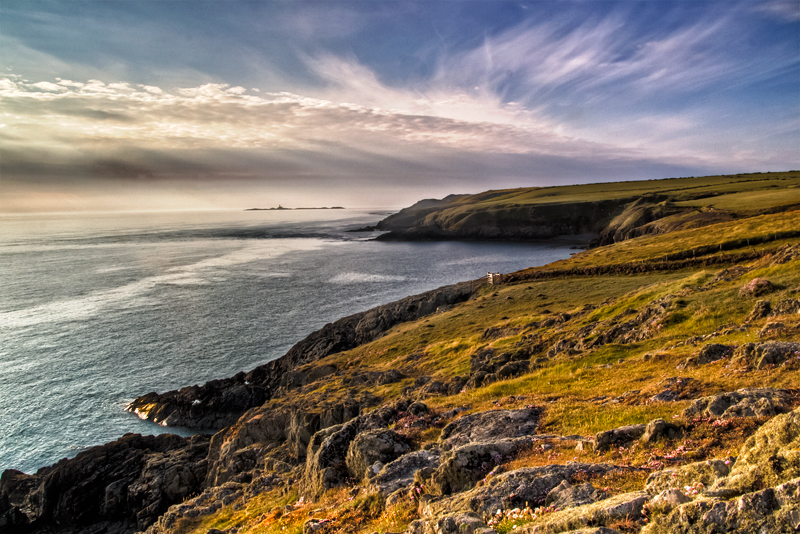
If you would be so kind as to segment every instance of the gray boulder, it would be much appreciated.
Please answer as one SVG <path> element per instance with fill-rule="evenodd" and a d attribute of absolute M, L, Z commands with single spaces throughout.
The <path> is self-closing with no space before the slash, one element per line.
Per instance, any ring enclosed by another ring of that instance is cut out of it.
<path fill-rule="evenodd" d="M 671 534 L 677 532 L 688 534 L 724 534 L 781 533 L 797 532 L 800 528 L 800 478 L 776 487 L 746 494 L 731 500 L 722 500 L 718 498 L 701 498 L 677 507 L 667 514 L 657 514 L 649 524 L 642 530 L 642 534 Z"/>
<path fill-rule="evenodd" d="M 613 447 L 624 446 L 629 444 L 637 440 L 645 433 L 646 425 L 642 424 L 636 425 L 629 425 L 598 433 L 595 437 L 594 444 L 594 450 L 599 452 L 608 450 Z"/>
<path fill-rule="evenodd" d="M 308 447 L 305 467 L 300 482 L 300 494 L 307 499 L 317 499 L 326 491 L 331 488 L 343 485 L 356 474 L 361 479 L 364 475 L 366 468 L 357 474 L 349 471 L 347 463 L 347 457 L 351 444 L 361 432 L 385 428 L 391 420 L 397 416 L 398 412 L 395 408 L 385 406 L 372 412 L 355 418 L 343 425 L 338 425 L 321 430 L 314 435 Z"/>
<path fill-rule="evenodd" d="M 711 418 L 728 419 L 736 417 L 770 417 L 780 413 L 785 413 L 789 411 L 791 406 L 791 397 L 788 391 L 780 389 L 765 388 L 751 389 L 744 388 L 733 392 L 722 393 L 697 399 L 683 411 L 683 416 L 689 419 L 696 418 Z"/>
<path fill-rule="evenodd" d="M 505 438 L 512 438 L 536 434 L 542 409 L 534 407 L 528 407 L 523 409 L 511 410 L 492 410 L 466 415 L 445 426 L 440 437 L 440 444 L 445 449 L 459 446 L 474 442 L 487 442 Z"/>
<path fill-rule="evenodd" d="M 602 476 L 610 472 L 631 469 L 608 464 L 599 464 L 571 462 L 563 465 L 551 465 L 518 469 L 487 478 L 484 482 L 470 490 L 426 503 L 421 509 L 422 516 L 427 518 L 436 517 L 449 512 L 458 511 L 468 511 L 480 514 L 493 514 L 498 508 L 503 509 L 523 508 L 527 505 L 531 507 L 543 505 L 548 494 L 563 482 L 572 480 L 579 475 L 590 478 Z"/>
<path fill-rule="evenodd" d="M 668 423 L 662 419 L 655 419 L 647 424 L 645 430 L 640 439 L 643 444 L 653 443 L 663 438 L 675 439 L 680 436 L 681 432 L 678 426 Z"/>
<path fill-rule="evenodd" d="M 429 483 L 429 490 L 440 495 L 444 495 L 469 489 L 473 487 L 475 483 L 482 479 L 498 465 L 522 449 L 531 447 L 533 441 L 530 437 L 502 439 L 484 443 L 471 443 L 443 453 L 441 457 L 441 463 L 431 476 Z"/>
<path fill-rule="evenodd" d="M 707 488 L 712 486 L 716 481 L 725 477 L 730 473 L 731 460 L 712 459 L 685 465 L 677 468 L 667 469 L 649 474 L 645 489 L 650 495 L 656 495 L 672 489 L 682 489 L 686 486 L 696 483 L 701 483 Z"/>
<path fill-rule="evenodd" d="M 593 503 L 548 514 L 547 522 L 543 524 L 524 527 L 520 531 L 527 534 L 553 534 L 573 531 L 584 532 L 586 527 L 597 527 L 609 525 L 624 520 L 638 520 L 644 517 L 643 513 L 644 507 L 650 497 L 645 492 L 633 492 L 619 495 Z"/>
<path fill-rule="evenodd" d="M 739 348 L 734 357 L 734 361 L 747 364 L 748 367 L 759 370 L 762 370 L 771 365 L 778 365 L 790 359 L 796 359 L 800 358 L 800 343 L 792 342 L 775 342 L 761 343 L 749 343 Z"/>
<path fill-rule="evenodd" d="M 574 486 L 570 484 L 566 479 L 547 494 L 544 505 L 548 506 L 552 506 L 560 510 L 568 508 L 572 508 L 602 500 L 608 497 L 607 493 L 601 490 L 597 490 L 588 482 L 580 485 Z"/>
<path fill-rule="evenodd" d="M 369 469 L 378 461 L 381 465 L 391 462 L 409 450 L 409 445 L 406 439 L 392 430 L 384 429 L 376 429 L 359 433 L 350 444 L 346 456 L 347 469 L 356 481 L 360 481 L 367 477 Z"/>
<path fill-rule="evenodd" d="M 663 534 L 678 532 L 694 534 L 719 533 L 745 534 L 755 532 L 795 532 L 800 529 L 800 409 L 787 414 L 778 415 L 758 429 L 742 446 L 739 456 L 726 476 L 718 476 L 705 493 L 695 500 L 677 507 L 667 514 L 655 515 L 652 522 L 643 529 L 643 534 Z"/>
<path fill-rule="evenodd" d="M 781 315 L 788 315 L 800 313 L 800 299 L 787 299 L 779 301 L 777 305 L 773 309 L 770 314 L 774 316 Z"/>
<path fill-rule="evenodd" d="M 488 527 L 476 514 L 470 513 L 457 513 L 445 515 L 431 520 L 417 520 L 408 525 L 407 534 L 496 534 L 495 530 Z"/>
<path fill-rule="evenodd" d="M 650 510 L 661 514 L 669 512 L 678 506 L 692 500 L 692 498 L 688 496 L 681 490 L 676 488 L 672 488 L 663 491 L 657 495 L 650 501 L 649 506 Z"/>
<path fill-rule="evenodd" d="M 733 355 L 734 346 L 716 343 L 712 343 L 704 346 L 696 356 L 689 357 L 683 362 L 677 366 L 678 370 L 709 364 Z"/>
<path fill-rule="evenodd" d="M 371 481 L 372 489 L 385 495 L 389 495 L 397 491 L 408 487 L 413 483 L 416 472 L 425 469 L 436 469 L 440 463 L 440 457 L 438 451 L 421 450 L 405 454 L 384 466 Z"/>
<path fill-rule="evenodd" d="M 745 323 L 750 323 L 758 320 L 768 316 L 772 310 L 770 301 L 764 300 L 758 300 L 754 306 L 753 309 L 745 320 Z"/>
<path fill-rule="evenodd" d="M 800 408 L 793 412 L 775 417 L 760 428 L 744 443 L 728 477 L 716 481 L 711 490 L 734 491 L 740 494 L 760 490 L 766 487 L 772 487 L 800 477 Z"/>

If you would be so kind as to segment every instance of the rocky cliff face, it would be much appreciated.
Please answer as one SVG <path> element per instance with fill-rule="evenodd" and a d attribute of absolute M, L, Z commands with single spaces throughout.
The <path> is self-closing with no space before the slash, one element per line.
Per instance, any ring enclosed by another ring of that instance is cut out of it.
<path fill-rule="evenodd" d="M 6 470 L 0 479 L 0 525 L 4 534 L 21 534 L 29 532 L 67 532 L 74 534 L 101 532 L 112 534 L 144 530 L 172 505 L 201 490 L 206 476 L 209 437 L 200 435 L 184 438 L 174 435 L 146 436 L 127 434 L 118 440 L 102 446 L 93 447 L 73 458 L 39 470 L 35 475 L 27 475 L 18 471 Z"/>
<path fill-rule="evenodd" d="M 514 204 L 487 207 L 477 206 L 473 207 L 453 206 L 454 200 L 433 206 L 412 206 L 379 222 L 376 229 L 390 232 L 381 236 L 379 240 L 436 240 L 453 239 L 476 240 L 531 240 L 546 239 L 562 235 L 599 234 L 614 217 L 618 216 L 633 199 L 577 202 L 564 202 L 526 206 Z"/>
<path fill-rule="evenodd" d="M 283 357 L 258 367 L 247 373 L 242 372 L 230 378 L 211 381 L 202 386 L 195 385 L 164 393 L 150 393 L 137 398 L 127 408 L 143 418 L 163 425 L 216 430 L 234 424 L 245 411 L 262 404 L 280 390 L 316 379 L 317 375 L 298 375 L 295 371 L 302 365 L 335 353 L 350 349 L 375 339 L 394 326 L 435 312 L 439 309 L 467 300 L 473 293 L 476 286 L 471 282 L 464 282 L 409 297 L 340 319 L 311 334 L 291 348 Z"/>

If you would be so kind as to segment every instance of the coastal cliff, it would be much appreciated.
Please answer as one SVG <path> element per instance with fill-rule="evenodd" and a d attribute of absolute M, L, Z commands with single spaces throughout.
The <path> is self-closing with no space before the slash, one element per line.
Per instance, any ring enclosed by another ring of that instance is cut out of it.
<path fill-rule="evenodd" d="M 7 469 L 0 478 L 0 530 L 5 534 L 134 534 L 396 533 L 431 534 L 530 532 L 537 533 L 795 532 L 800 526 L 800 298 L 800 211 L 790 209 L 798 190 L 786 174 L 758 176 L 759 183 L 784 184 L 784 189 L 760 189 L 746 181 L 748 206 L 681 213 L 649 196 L 631 202 L 608 222 L 609 242 L 550 265 L 507 274 L 500 286 L 481 280 L 444 287 L 340 319 L 307 336 L 281 358 L 246 373 L 177 391 L 142 395 L 129 408 L 156 422 L 218 431 L 212 436 L 126 436 L 30 474 Z M 659 206 L 652 233 L 625 222 L 645 219 Z M 669 224 L 687 217 L 702 217 L 700 222 Z"/>
<path fill-rule="evenodd" d="M 593 245 L 604 245 L 648 234 L 658 234 L 699 227 L 757 214 L 792 209 L 800 204 L 799 175 L 791 172 L 674 179 L 642 182 L 629 182 L 489 191 L 473 195 L 451 195 L 440 200 L 429 199 L 421 201 L 379 222 L 374 229 L 386 232 L 378 240 L 503 240 L 520 241 L 539 240 L 566 235 L 592 234 L 596 236 Z M 760 200 L 774 195 L 776 188 L 789 193 L 781 198 L 773 197 L 765 203 L 748 203 L 745 196 Z"/>
<path fill-rule="evenodd" d="M 302 365 L 320 360 L 326 356 L 353 348 L 373 340 L 397 324 L 414 320 L 466 300 L 471 297 L 477 286 L 474 282 L 464 282 L 415 295 L 337 320 L 314 332 L 292 347 L 284 356 L 247 372 L 242 372 L 228 379 L 213 380 L 201 386 L 197 385 L 160 394 L 153 392 L 137 398 L 126 408 L 143 418 L 167 426 L 178 426 L 203 430 L 218 430 L 236 422 L 248 408 L 259 406 L 279 392 L 303 385 L 335 370 L 325 369 L 302 373 L 296 372 Z"/>

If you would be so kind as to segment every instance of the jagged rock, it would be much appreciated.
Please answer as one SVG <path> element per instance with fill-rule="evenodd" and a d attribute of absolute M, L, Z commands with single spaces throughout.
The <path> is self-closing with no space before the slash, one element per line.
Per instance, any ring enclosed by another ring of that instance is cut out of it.
<path fill-rule="evenodd" d="M 643 444 L 653 443 L 662 438 L 674 439 L 680 436 L 680 430 L 677 426 L 667 422 L 662 419 L 655 419 L 647 424 L 645 430 L 640 439 Z"/>
<path fill-rule="evenodd" d="M 500 380 L 528 372 L 530 368 L 530 354 L 528 349 L 521 348 L 513 352 L 505 352 L 498 354 L 491 348 L 486 348 L 475 353 L 471 358 L 471 374 L 465 386 L 468 390 L 484 386 Z"/>
<path fill-rule="evenodd" d="M 778 415 L 758 429 L 742 446 L 739 456 L 726 476 L 720 476 L 725 470 L 718 463 L 705 473 L 715 475 L 715 480 L 704 496 L 676 508 L 668 514 L 655 516 L 650 524 L 643 530 L 643 534 L 664 534 L 675 532 L 698 534 L 769 532 L 794 532 L 800 529 L 800 443 L 800 409 L 787 414 Z M 681 477 L 669 477 L 662 474 L 658 480 Z M 648 488 L 652 491 L 656 485 L 648 484 Z"/>
<path fill-rule="evenodd" d="M 781 342 L 775 341 L 756 344 L 757 343 L 748 343 L 742 346 L 736 351 L 733 361 L 747 364 L 747 366 L 761 371 L 771 365 L 778 365 L 789 359 L 796 359 L 800 358 L 800 343 L 792 342 Z"/>
<path fill-rule="evenodd" d="M 776 487 L 746 494 L 734 499 L 726 501 L 715 498 L 701 498 L 679 506 L 667 514 L 659 514 L 642 530 L 642 534 L 669 534 L 677 532 L 688 534 L 724 534 L 779 533 L 795 532 L 800 529 L 800 478 Z"/>
<path fill-rule="evenodd" d="M 388 496 L 396 491 L 406 488 L 413 483 L 416 472 L 426 468 L 433 470 L 440 465 L 440 457 L 438 451 L 422 450 L 408 453 L 385 465 L 370 482 L 373 490 Z"/>
<path fill-rule="evenodd" d="M 470 443 L 443 453 L 441 457 L 441 463 L 433 473 L 428 484 L 430 491 L 442 495 L 465 490 L 470 488 L 479 480 L 485 477 L 493 468 L 519 451 L 532 445 L 533 439 L 526 437 L 520 438 L 508 438 L 482 443 Z"/>
<path fill-rule="evenodd" d="M 677 468 L 667 469 L 650 474 L 647 480 L 645 490 L 649 495 L 656 495 L 671 489 L 681 489 L 688 485 L 696 483 L 701 483 L 707 488 L 718 480 L 727 476 L 730 472 L 731 460 L 711 459 L 682 466 Z"/>
<path fill-rule="evenodd" d="M 492 410 L 466 415 L 448 424 L 442 431 L 439 441 L 443 448 L 455 447 L 472 442 L 497 441 L 497 439 L 534 435 L 538 427 L 541 409 L 534 407 L 528 407 L 523 409 L 513 410 Z"/>
<path fill-rule="evenodd" d="M 547 494 L 544 505 L 548 506 L 552 506 L 560 510 L 580 506 L 602 500 L 608 497 L 607 493 L 601 490 L 597 490 L 589 482 L 576 486 L 572 486 L 566 479 Z"/>
<path fill-rule="evenodd" d="M 736 417 L 768 417 L 789 411 L 791 407 L 791 396 L 787 390 L 767 388 L 751 389 L 744 388 L 733 392 L 722 393 L 697 399 L 683 411 L 683 416 L 689 419 L 696 418 L 711 418 L 728 419 Z"/>
<path fill-rule="evenodd" d="M 548 514 L 546 523 L 539 525 L 524 526 L 520 531 L 527 534 L 555 534 L 590 526 L 601 526 L 625 519 L 634 520 L 643 518 L 643 509 L 650 497 L 644 492 L 633 492 L 616 496 L 590 504 Z"/>
<path fill-rule="evenodd" d="M 573 481 L 577 475 L 588 478 L 602 476 L 613 471 L 626 471 L 631 469 L 608 464 L 600 464 L 569 462 L 563 465 L 550 465 L 518 469 L 487 478 L 483 484 L 466 491 L 425 503 L 421 508 L 421 516 L 428 519 L 457 511 L 466 511 L 482 514 L 492 514 L 499 508 L 504 509 L 523 508 L 527 504 L 532 507 L 544 504 L 547 494 L 564 481 Z"/>
<path fill-rule="evenodd" d="M 392 369 L 387 371 L 368 371 L 360 372 L 343 377 L 342 381 L 342 385 L 346 387 L 367 387 L 379 385 L 384 385 L 398 382 L 407 377 L 397 370 Z M 284 392 L 280 391 L 277 393 L 281 394 Z"/>
<path fill-rule="evenodd" d="M 658 331 L 658 326 L 665 317 L 669 314 L 671 305 L 675 299 L 675 295 L 667 295 L 652 302 L 638 313 L 635 318 L 621 323 L 616 322 L 629 313 L 626 312 L 610 321 L 604 321 L 595 325 L 591 333 L 597 335 L 593 338 L 581 340 L 581 342 L 575 347 L 582 350 L 587 350 L 595 348 L 611 343 L 627 344 L 648 339 Z M 590 332 L 585 332 L 581 335 L 586 335 Z"/>
<path fill-rule="evenodd" d="M 293 470 L 293 466 L 287 463 L 277 459 L 267 457 L 264 462 L 264 470 L 267 472 L 272 472 L 282 474 L 291 472 Z"/>
<path fill-rule="evenodd" d="M 26 514 L 21 511 L 18 507 L 12 506 L 6 494 L 0 492 L 0 528 L 4 532 L 24 532 L 27 528 L 29 520 Z"/>
<path fill-rule="evenodd" d="M 641 438 L 646 429 L 646 425 L 642 424 L 636 425 L 629 425 L 598 433 L 595 437 L 594 442 L 594 450 L 599 452 L 607 450 L 613 447 L 623 446 Z"/>
<path fill-rule="evenodd" d="M 770 315 L 775 316 L 796 314 L 800 313 L 800 300 L 796 299 L 787 299 L 779 301 L 777 305 L 771 311 Z"/>
<path fill-rule="evenodd" d="M 345 423 L 358 416 L 361 409 L 360 403 L 351 398 L 339 404 L 324 404 L 312 407 L 286 405 L 276 408 L 266 406 L 250 411 L 235 424 L 214 435 L 209 450 L 209 458 L 210 464 L 206 482 L 207 486 L 220 485 L 242 473 L 249 471 L 259 466 L 269 451 L 283 443 L 287 443 L 290 455 L 299 460 L 304 459 L 310 439 L 319 429 Z"/>
<path fill-rule="evenodd" d="M 739 290 L 739 295 L 743 297 L 757 297 L 775 290 L 775 286 L 768 280 L 761 278 L 754 278 Z"/>
<path fill-rule="evenodd" d="M 489 528 L 477 515 L 470 513 L 459 513 L 443 516 L 430 521 L 422 520 L 417 520 L 412 522 L 409 526 L 406 532 L 410 534 L 491 534 L 497 532 L 493 529 Z"/>
<path fill-rule="evenodd" d="M 307 499 L 316 499 L 329 489 L 346 483 L 349 478 L 363 478 L 366 468 L 359 473 L 353 473 L 349 471 L 346 460 L 351 443 L 360 433 L 385 428 L 392 419 L 398 415 L 398 410 L 393 407 L 385 406 L 374 411 L 356 418 L 343 425 L 338 425 L 321 430 L 314 435 L 308 447 L 306 463 L 300 483 L 300 493 Z"/>
<path fill-rule="evenodd" d="M 568 356 L 579 354 L 581 350 L 576 342 L 568 339 L 564 339 L 559 341 L 550 348 L 545 356 L 550 360 L 560 354 L 565 354 Z"/>
<path fill-rule="evenodd" d="M 321 380 L 336 373 L 339 369 L 334 365 L 306 365 L 296 370 L 292 370 L 287 372 L 281 376 L 278 390 L 283 396 L 290 391 Z"/>
<path fill-rule="evenodd" d="M 715 362 L 722 359 L 729 357 L 733 354 L 733 346 L 715 343 L 705 345 L 701 350 L 698 355 L 687 358 L 687 359 L 676 367 L 680 370 Z"/>
<path fill-rule="evenodd" d="M 63 460 L 52 466 L 40 469 L 36 475 L 25 475 L 15 471 L 5 471 L 0 479 L 0 492 L 12 506 L 25 513 L 32 529 L 42 531 L 55 528 L 71 529 L 75 532 L 87 532 L 99 529 L 111 532 L 130 532 L 147 529 L 171 505 L 200 490 L 206 473 L 209 438 L 201 435 L 184 438 L 175 435 L 143 436 L 136 434 L 127 434 L 116 441 L 84 451 L 73 458 Z M 3 529 L 3 533 L 14 534 L 14 530 Z M 14 518 L 19 519 L 18 513 L 12 512 Z"/>
<path fill-rule="evenodd" d="M 787 414 L 776 416 L 761 427 L 744 443 L 728 477 L 716 481 L 711 490 L 734 490 L 740 494 L 759 490 L 786 482 L 800 476 L 800 408 Z"/>
<path fill-rule="evenodd" d="M 226 505 L 251 499 L 260 494 L 285 485 L 287 480 L 284 474 L 270 473 L 262 474 L 254 476 L 251 482 L 244 484 L 233 482 L 227 482 L 221 485 L 205 489 L 201 494 L 171 506 L 157 521 L 147 529 L 146 534 L 170 534 L 174 532 L 182 519 L 196 519 L 214 514 L 221 508 Z"/>
<path fill-rule="evenodd" d="M 391 430 L 385 429 L 377 429 L 359 433 L 350 444 L 346 457 L 346 464 L 348 470 L 356 481 L 361 481 L 368 473 L 368 469 L 377 462 L 387 464 L 405 453 L 409 450 L 409 445 L 404 437 Z"/>
<path fill-rule="evenodd" d="M 671 488 L 663 491 L 657 495 L 650 501 L 649 505 L 650 511 L 664 514 L 669 512 L 676 507 L 692 500 L 682 490 L 675 488 Z"/>
<path fill-rule="evenodd" d="M 760 338 L 766 337 L 772 335 L 777 335 L 781 334 L 785 332 L 786 328 L 784 324 L 779 322 L 775 323 L 771 322 L 765 325 L 759 332 L 758 334 Z M 765 368 L 768 364 L 765 364 Z"/>
<path fill-rule="evenodd" d="M 768 316 L 772 310 L 770 301 L 764 300 L 758 300 L 754 306 L 751 312 L 745 320 L 745 324 L 753 322 Z"/>

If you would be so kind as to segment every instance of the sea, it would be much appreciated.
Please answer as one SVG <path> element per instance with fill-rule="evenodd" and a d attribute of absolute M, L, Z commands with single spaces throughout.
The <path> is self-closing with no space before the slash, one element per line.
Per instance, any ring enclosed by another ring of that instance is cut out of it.
<path fill-rule="evenodd" d="M 309 333 L 341 317 L 440 286 L 483 277 L 489 271 L 505 273 L 566 258 L 573 252 L 575 242 L 509 243 L 436 242 L 414 243 L 374 241 L 375 233 L 347 232 L 380 221 L 388 211 L 343 209 L 339 210 L 189 211 L 161 212 L 0 215 L 0 471 L 11 468 L 30 473 L 88 448 L 112 441 L 126 433 L 190 435 L 191 430 L 161 427 L 125 411 L 125 405 L 139 395 L 154 391 L 162 392 L 246 371 L 279 357 Z"/>

